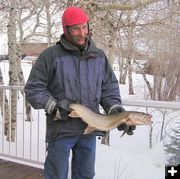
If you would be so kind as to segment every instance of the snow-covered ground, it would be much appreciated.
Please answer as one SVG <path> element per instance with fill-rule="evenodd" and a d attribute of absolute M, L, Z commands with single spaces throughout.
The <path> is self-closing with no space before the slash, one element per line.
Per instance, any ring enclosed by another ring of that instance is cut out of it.
<path fill-rule="evenodd" d="M 110 136 L 110 146 L 100 144 L 101 140 L 97 139 L 97 150 L 96 171 L 96 175 L 95 179 L 165 179 L 165 164 L 166 156 L 163 151 L 163 142 L 160 142 L 157 138 L 159 131 L 158 127 L 155 129 L 153 139 L 153 146 L 150 150 L 149 145 L 149 126 L 138 126 L 133 136 L 126 136 L 121 137 L 121 132 L 115 129 L 111 131 Z M 24 128 L 24 131 L 27 136 L 21 136 L 23 135 L 18 133 L 19 137 L 20 136 L 18 145 L 11 146 L 11 153 L 16 147 L 21 148 L 21 142 L 24 140 L 26 144 L 24 149 L 24 155 L 29 155 L 27 151 L 31 141 L 35 147 L 32 148 L 31 159 L 38 153 L 43 153 L 45 145 L 44 146 L 45 128 L 45 118 L 43 112 L 39 114 L 35 111 L 33 111 L 33 115 L 39 115 L 41 119 L 39 124 L 35 119 L 31 124 L 26 122 L 24 126 L 24 124 L 22 113 L 23 113 L 22 102 L 23 101 L 19 101 L 18 114 L 19 115 L 17 123 L 17 128 Z M 127 85 L 120 85 L 121 93 L 122 98 L 145 99 L 145 92 L 146 88 L 142 81 L 141 75 L 134 74 L 133 78 L 135 90 L 136 95 L 130 96 L 128 94 Z M 5 84 L 8 84 L 8 67 L 7 63 L 1 62 L 0 65 L 3 75 Z M 25 76 L 25 80 L 28 77 L 31 67 L 32 66 L 23 62 L 22 66 Z M 155 116 L 156 125 L 158 123 L 158 114 L 160 113 L 154 112 L 152 108 L 150 112 Z M 38 142 L 36 137 L 29 138 L 29 129 L 31 132 L 32 136 L 36 136 L 38 132 L 40 136 L 40 140 Z M 37 147 L 38 144 L 40 147 L 40 151 L 34 151 Z M 1 124 L 1 117 L 0 120 L 0 130 L 2 129 Z M 21 152 L 17 155 L 22 155 L 22 150 L 18 150 Z M 8 142 L 3 144 L 8 147 Z M 131 107 L 124 107 L 131 110 Z M 136 106 L 132 109 L 138 109 Z M 1 142 L 0 144 L 0 153 L 1 151 Z M 142 108 L 138 110 L 146 110 Z M 151 79 L 150 75 L 148 79 Z M 2 135 L 1 130 L 0 135 Z M 0 136 L 1 141 L 2 136 Z"/>

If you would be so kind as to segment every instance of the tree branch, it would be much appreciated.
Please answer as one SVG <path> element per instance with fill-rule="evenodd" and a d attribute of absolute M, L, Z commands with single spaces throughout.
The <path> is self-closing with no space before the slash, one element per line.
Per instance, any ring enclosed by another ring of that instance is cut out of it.
<path fill-rule="evenodd" d="M 140 1 L 136 3 L 132 4 L 117 4 L 119 3 L 110 4 L 106 5 L 108 4 L 101 4 L 97 5 L 96 9 L 101 11 L 108 10 L 129 10 L 142 9 L 143 7 L 156 2 L 163 1 L 161 0 L 147 0 L 143 1 Z"/>

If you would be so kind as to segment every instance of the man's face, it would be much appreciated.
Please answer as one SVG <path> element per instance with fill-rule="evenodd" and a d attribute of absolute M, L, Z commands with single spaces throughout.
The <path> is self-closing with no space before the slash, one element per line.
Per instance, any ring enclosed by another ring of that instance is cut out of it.
<path fill-rule="evenodd" d="M 82 23 L 84 24 L 73 25 L 75 26 L 70 26 L 68 27 L 68 31 L 70 34 L 70 39 L 69 39 L 73 45 L 79 46 L 83 46 L 85 44 L 88 37 L 88 24 L 86 23 Z"/>

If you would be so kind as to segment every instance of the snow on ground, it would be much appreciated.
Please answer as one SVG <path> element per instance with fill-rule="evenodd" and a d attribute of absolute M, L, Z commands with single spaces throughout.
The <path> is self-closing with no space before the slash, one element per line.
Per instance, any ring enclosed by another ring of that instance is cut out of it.
<path fill-rule="evenodd" d="M 101 145 L 100 144 L 97 148 L 97 172 L 96 179 L 102 179 L 100 178 L 107 179 L 154 179 L 164 179 L 165 174 L 164 169 L 164 157 L 161 145 L 154 148 L 155 149 L 149 150 L 147 149 L 141 152 L 133 151 L 134 148 L 132 144 L 128 144 L 128 148 L 131 148 L 131 152 L 125 149 L 120 149 L 116 147 L 109 147 Z M 123 147 L 123 142 L 122 145 Z"/>
<path fill-rule="evenodd" d="M 148 137 L 149 131 L 149 126 L 138 126 L 133 136 L 126 136 L 120 137 L 122 133 L 115 129 L 111 131 L 110 136 L 110 146 L 100 144 L 100 140 L 97 139 L 97 150 L 96 171 L 96 175 L 95 179 L 165 179 L 165 155 L 163 151 L 163 146 L 162 142 L 157 141 L 153 144 L 153 148 L 149 150 L 149 141 Z M 142 81 L 141 75 L 134 74 L 133 79 L 135 86 L 135 91 L 137 94 L 133 96 L 128 95 L 127 85 L 120 85 L 121 93 L 122 98 L 141 99 L 145 99 L 145 85 Z M 33 134 L 35 134 L 38 132 L 37 127 L 45 125 L 45 117 L 43 111 L 42 114 L 38 114 L 43 119 L 39 125 L 36 120 L 32 122 L 32 126 L 29 124 L 25 124 L 25 134 L 26 132 L 26 127 L 31 129 Z M 8 67 L 7 63 L 1 62 L 0 65 L 3 75 L 5 84 L 8 84 Z M 36 142 L 33 145 L 35 150 L 36 145 L 40 145 L 40 149 L 45 147 L 44 142 L 45 126 L 42 130 L 42 126 L 40 132 L 40 143 Z M 26 81 L 32 66 L 23 62 L 22 66 L 25 76 Z M 19 117 L 18 128 L 22 128 L 23 122 L 19 119 L 23 117 L 22 116 L 22 109 L 20 106 L 18 114 L 22 117 Z M 26 142 L 26 146 L 28 149 L 29 136 L 28 138 L 28 132 L 24 140 L 22 137 L 20 141 L 25 140 Z M 34 110 L 33 115 L 37 114 Z M 34 137 L 31 142 L 36 140 Z M 18 147 L 21 147 L 19 142 Z M 128 109 L 131 107 L 124 107 Z M 25 149 L 25 156 L 27 149 Z M 21 136 L 23 134 L 17 134 Z M 37 151 L 33 154 L 37 153 Z"/>

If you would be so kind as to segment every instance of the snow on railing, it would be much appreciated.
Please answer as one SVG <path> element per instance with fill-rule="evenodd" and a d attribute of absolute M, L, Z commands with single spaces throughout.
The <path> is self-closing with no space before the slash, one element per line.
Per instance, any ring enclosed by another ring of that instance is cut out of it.
<path fill-rule="evenodd" d="M 175 102 L 159 101 L 155 101 L 145 100 L 141 100 L 135 99 L 137 100 L 126 99 L 122 99 L 122 104 L 126 106 L 134 106 L 143 107 L 154 108 L 169 109 L 173 109 L 180 110 L 180 102 Z"/>
<path fill-rule="evenodd" d="M 44 110 L 35 110 L 31 107 L 31 120 L 27 120 L 26 105 L 25 96 L 23 92 L 23 86 L 0 86 L 0 108 L 1 112 L 0 119 L 0 159 L 6 159 L 34 166 L 43 168 L 43 164 L 45 159 L 46 153 L 45 133 L 46 131 L 46 121 L 45 117 Z M 142 106 L 145 110 L 153 108 L 154 109 L 180 110 L 180 102 L 174 102 L 154 101 L 140 100 L 122 99 L 123 106 L 141 108 Z M 12 117 L 11 111 L 14 111 L 11 107 L 12 91 L 17 91 L 17 103 L 16 120 L 13 122 Z M 15 131 L 10 130 L 14 125 Z M 9 110 L 8 117 L 6 112 Z M 10 139 L 14 138 L 14 140 Z M 6 137 L 9 136 L 9 138 Z"/>

